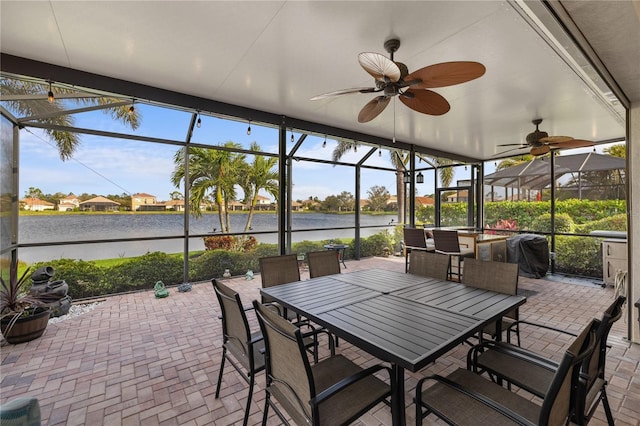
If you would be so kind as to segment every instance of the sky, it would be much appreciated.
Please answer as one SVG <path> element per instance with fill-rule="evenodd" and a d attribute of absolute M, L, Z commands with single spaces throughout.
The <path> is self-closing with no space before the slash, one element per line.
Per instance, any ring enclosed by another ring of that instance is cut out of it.
<path fill-rule="evenodd" d="M 180 190 L 169 181 L 175 166 L 172 158 L 180 146 L 80 134 L 81 143 L 71 160 L 61 161 L 55 144 L 39 129 L 27 128 L 20 132 L 20 197 L 24 196 L 30 187 L 39 188 L 44 194 L 71 193 L 78 195 L 85 193 L 100 195 L 146 193 L 156 196 L 158 201 L 168 201 L 172 192 Z M 142 118 L 140 127 L 134 131 L 100 111 L 75 114 L 73 126 L 77 127 L 181 141 L 185 140 L 192 113 L 137 103 L 136 107 Z M 354 195 L 355 168 L 302 161 L 294 163 L 292 196 L 295 201 L 315 197 L 321 199 L 347 191 Z M 253 123 L 225 120 L 203 115 L 201 128 L 195 128 L 192 142 L 216 146 L 232 140 L 248 149 L 252 142 L 257 142 L 264 152 L 277 153 L 278 130 Z M 336 142 L 329 137 L 323 148 L 324 137 L 309 135 L 297 152 L 298 156 L 330 160 Z M 394 173 L 362 169 L 362 198 L 367 198 L 367 191 L 374 185 L 385 186 L 392 196 L 396 194 Z M 417 186 L 418 195 L 430 195 L 434 193 L 434 172 L 424 172 L 425 183 Z M 391 168 L 388 151 L 382 150 L 382 155 L 373 154 L 365 164 Z M 364 145 L 356 152 L 350 152 L 341 160 L 348 163 L 356 163 L 370 148 Z M 470 174 L 461 167 L 456 167 L 454 180 L 468 179 Z M 494 172 L 495 162 L 486 162 L 486 174 Z M 291 132 L 287 132 L 287 143 L 289 150 L 295 145 L 289 140 Z M 238 198 L 242 199 L 242 192 L 238 188 Z M 294 141 L 301 135 L 294 133 Z M 251 134 L 246 133 L 250 124 Z"/>

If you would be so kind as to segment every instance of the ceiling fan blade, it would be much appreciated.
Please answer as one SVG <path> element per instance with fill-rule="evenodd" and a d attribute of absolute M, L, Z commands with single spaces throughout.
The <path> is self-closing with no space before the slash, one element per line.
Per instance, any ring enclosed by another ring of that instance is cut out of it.
<path fill-rule="evenodd" d="M 559 143 L 548 143 L 553 148 L 558 148 L 563 149 L 574 148 L 589 147 L 594 145 L 595 143 L 592 141 L 574 139 L 568 140 L 570 141 Z"/>
<path fill-rule="evenodd" d="M 526 147 L 526 146 L 524 147 L 520 147 L 508 149 L 504 151 L 502 151 L 493 155 L 493 157 L 501 156 L 502 155 L 513 151 L 517 151 L 522 149 Z M 515 155 L 519 155 L 521 154 L 517 154 Z"/>
<path fill-rule="evenodd" d="M 574 140 L 574 138 L 573 137 L 565 136 L 545 136 L 547 137 L 542 137 L 537 140 L 542 143 L 557 144 L 561 143 L 565 143 Z"/>
<path fill-rule="evenodd" d="M 379 96 L 368 102 L 364 107 L 363 107 L 358 116 L 358 122 L 363 123 L 369 122 L 379 115 L 387 106 L 391 98 L 386 96 Z"/>
<path fill-rule="evenodd" d="M 530 153 L 530 154 L 534 156 L 538 156 L 543 155 L 548 153 L 552 150 L 551 149 L 549 145 L 542 145 L 540 146 L 531 148 Z"/>
<path fill-rule="evenodd" d="M 431 115 L 442 115 L 446 113 L 450 110 L 450 106 L 447 100 L 438 93 L 428 90 L 417 90 L 409 89 L 399 96 L 400 100 L 408 107 L 418 112 Z"/>
<path fill-rule="evenodd" d="M 397 82 L 401 76 L 401 69 L 392 61 L 383 55 L 372 52 L 365 52 L 358 55 L 358 60 L 361 66 L 372 76 L 377 80 L 382 81 L 386 81 Z"/>
<path fill-rule="evenodd" d="M 319 100 L 346 94 L 361 93 L 367 93 L 379 91 L 380 90 L 372 87 L 359 87 L 361 88 L 356 88 L 344 89 L 330 92 L 312 97 L 310 100 Z"/>
<path fill-rule="evenodd" d="M 516 146 L 522 148 L 524 148 L 528 146 L 527 144 L 522 144 L 517 143 L 513 144 L 503 144 L 495 145 L 499 147 L 502 146 Z"/>
<path fill-rule="evenodd" d="M 412 88 L 418 89 L 444 87 L 463 83 L 481 77 L 486 71 L 485 66 L 478 62 L 466 61 L 460 61 L 456 62 L 446 62 L 432 65 L 422 68 L 407 75 L 403 80 L 410 83 L 413 80 L 421 80 L 421 82 L 410 84 Z"/>

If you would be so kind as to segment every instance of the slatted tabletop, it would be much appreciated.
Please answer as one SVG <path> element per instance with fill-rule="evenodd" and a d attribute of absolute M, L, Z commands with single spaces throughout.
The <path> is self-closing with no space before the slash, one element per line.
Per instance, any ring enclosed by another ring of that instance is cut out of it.
<path fill-rule="evenodd" d="M 506 295 L 465 286 L 461 284 L 397 272 L 372 269 L 344 274 L 338 274 L 262 289 L 261 293 L 319 324 L 338 336 L 384 361 L 390 362 L 392 367 L 392 416 L 394 425 L 405 425 L 404 368 L 414 372 L 422 368 L 469 337 L 492 321 L 497 319 L 526 301 L 524 297 Z"/>

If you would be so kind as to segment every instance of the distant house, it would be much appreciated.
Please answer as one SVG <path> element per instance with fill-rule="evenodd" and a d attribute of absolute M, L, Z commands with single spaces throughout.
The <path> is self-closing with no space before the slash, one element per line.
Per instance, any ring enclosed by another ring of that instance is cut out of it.
<path fill-rule="evenodd" d="M 267 197 L 258 194 L 256 204 L 255 210 L 271 210 L 275 209 L 275 205 L 272 201 L 272 200 Z M 248 209 L 251 206 L 247 206 Z"/>
<path fill-rule="evenodd" d="M 230 201 L 228 204 L 228 210 L 231 211 L 240 211 L 244 210 L 245 206 L 245 204 L 241 202 L 237 201 Z"/>
<path fill-rule="evenodd" d="M 113 201 L 101 196 L 98 196 L 80 203 L 80 209 L 84 211 L 117 211 L 120 205 L 120 203 Z"/>
<path fill-rule="evenodd" d="M 415 203 L 416 207 L 431 205 L 435 205 L 435 199 L 431 197 L 421 196 L 416 196 L 415 199 Z"/>
<path fill-rule="evenodd" d="M 65 197 L 60 199 L 57 206 L 57 211 L 72 211 L 79 208 L 80 200 L 75 194 L 71 193 Z"/>
<path fill-rule="evenodd" d="M 131 211 L 136 211 L 165 210 L 166 209 L 165 205 L 159 204 L 158 205 L 157 198 L 153 195 L 145 193 L 137 193 L 131 195 Z M 156 207 L 150 207 L 154 205 Z"/>
<path fill-rule="evenodd" d="M 25 210 L 33 211 L 37 211 L 54 210 L 55 206 L 54 204 L 34 197 L 27 197 L 19 201 Z"/>
<path fill-rule="evenodd" d="M 459 190 L 461 191 L 456 191 L 450 194 L 446 197 L 447 202 L 467 202 L 468 198 L 468 191 L 466 190 Z"/>
<path fill-rule="evenodd" d="M 299 202 L 295 201 L 292 201 L 291 204 L 291 211 L 302 211 L 304 208 L 303 204 Z"/>
<path fill-rule="evenodd" d="M 163 203 L 161 204 L 164 204 L 166 210 L 180 211 L 184 211 L 185 207 L 185 201 L 183 200 L 170 200 Z"/>

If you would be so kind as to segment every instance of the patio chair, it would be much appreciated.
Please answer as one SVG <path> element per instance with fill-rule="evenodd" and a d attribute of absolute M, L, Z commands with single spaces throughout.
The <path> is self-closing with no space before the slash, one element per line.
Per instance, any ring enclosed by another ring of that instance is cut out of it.
<path fill-rule="evenodd" d="M 469 286 L 506 294 L 511 295 L 516 295 L 518 290 L 519 268 L 519 264 L 511 263 L 488 261 L 482 261 L 474 259 L 466 259 L 464 263 L 464 268 L 462 276 L 462 283 Z M 507 330 L 515 335 L 517 339 L 517 345 L 520 346 L 520 336 L 518 324 L 519 314 L 518 307 L 503 316 L 501 324 L 501 330 Z M 489 326 L 485 327 L 479 335 L 480 342 L 482 340 L 482 334 L 489 334 L 494 340 L 496 336 L 496 323 L 491 323 Z M 512 323 L 516 325 L 511 327 Z"/>
<path fill-rule="evenodd" d="M 424 251 L 416 251 L 411 254 L 411 261 L 409 264 L 409 273 L 443 280 L 447 280 L 448 276 L 448 269 L 449 267 L 447 258 L 439 254 Z"/>
<path fill-rule="evenodd" d="M 251 332 L 243 306 L 238 293 L 213 278 L 212 283 L 222 311 L 223 345 L 222 357 L 216 389 L 215 398 L 219 398 L 224 368 L 226 359 L 249 385 L 249 389 L 244 416 L 243 425 L 247 426 L 256 374 L 266 368 L 263 354 L 264 348 L 264 342 L 261 331 Z"/>
<path fill-rule="evenodd" d="M 279 406 L 289 415 L 295 424 L 328 425 L 341 425 L 350 423 L 375 406 L 390 397 L 391 391 L 390 386 L 373 374 L 387 370 L 390 379 L 390 369 L 381 365 L 377 365 L 363 369 L 341 355 L 331 356 L 311 366 L 304 350 L 300 329 L 254 300 L 254 305 L 265 341 L 266 351 L 265 355 L 267 376 L 265 405 L 262 425 L 266 424 L 269 407 L 272 407 L 284 424 L 289 424 Z"/>
<path fill-rule="evenodd" d="M 338 251 L 332 250 L 325 250 L 321 251 L 313 251 L 307 253 L 307 258 L 309 269 L 310 278 L 341 273 L 339 255 Z"/>
<path fill-rule="evenodd" d="M 289 254 L 287 255 L 268 256 L 259 258 L 260 272 L 262 287 L 266 288 L 274 286 L 293 282 L 300 281 L 300 274 L 297 254 Z M 299 317 L 295 312 L 289 311 L 279 306 L 279 308 L 284 316 L 285 314 L 288 320 L 295 321 L 300 321 Z M 275 303 L 263 296 L 262 303 Z"/>
<path fill-rule="evenodd" d="M 531 351 L 502 342 L 486 342 L 471 349 L 468 354 L 467 367 L 475 372 L 486 372 L 495 378 L 506 381 L 509 385 L 513 384 L 539 397 L 543 398 L 547 392 L 553 376 L 559 365 L 556 361 L 549 359 Z M 580 378 L 573 403 L 574 409 L 574 417 L 572 421 L 580 425 L 587 424 L 601 400 L 609 425 L 613 425 L 614 421 L 606 393 L 605 366 L 608 334 L 614 324 L 622 315 L 625 298 L 620 295 L 605 311 L 597 329 L 596 340 L 596 348 L 592 355 L 582 363 Z M 566 334 L 572 333 L 537 324 L 535 325 Z"/>
<path fill-rule="evenodd" d="M 453 280 L 452 259 L 455 255 L 457 259 L 457 280 L 460 281 L 461 275 L 461 269 L 463 258 L 473 258 L 475 254 L 473 247 L 461 247 L 458 236 L 458 232 L 455 230 L 450 230 L 432 229 L 435 248 L 435 252 L 441 254 L 448 256 L 448 278 Z"/>
<path fill-rule="evenodd" d="M 599 322 L 593 319 L 567 349 L 553 376 L 548 389 L 540 405 L 489 380 L 468 370 L 460 368 L 445 377 L 438 375 L 429 376 L 420 380 L 416 388 L 416 425 L 421 425 L 424 417 L 432 413 L 449 424 L 466 425 L 490 424 L 553 425 L 565 424 L 570 416 L 574 391 L 580 378 L 580 364 L 593 352 L 596 345 L 596 330 Z M 423 391 L 423 385 L 428 380 L 436 382 Z"/>
<path fill-rule="evenodd" d="M 405 272 L 409 272 L 408 271 L 410 259 L 409 258 L 410 254 L 414 251 L 433 251 L 433 248 L 429 248 L 427 244 L 426 237 L 426 233 L 424 229 L 420 228 L 415 228 L 405 227 L 403 230 L 404 252 L 405 260 Z"/>

